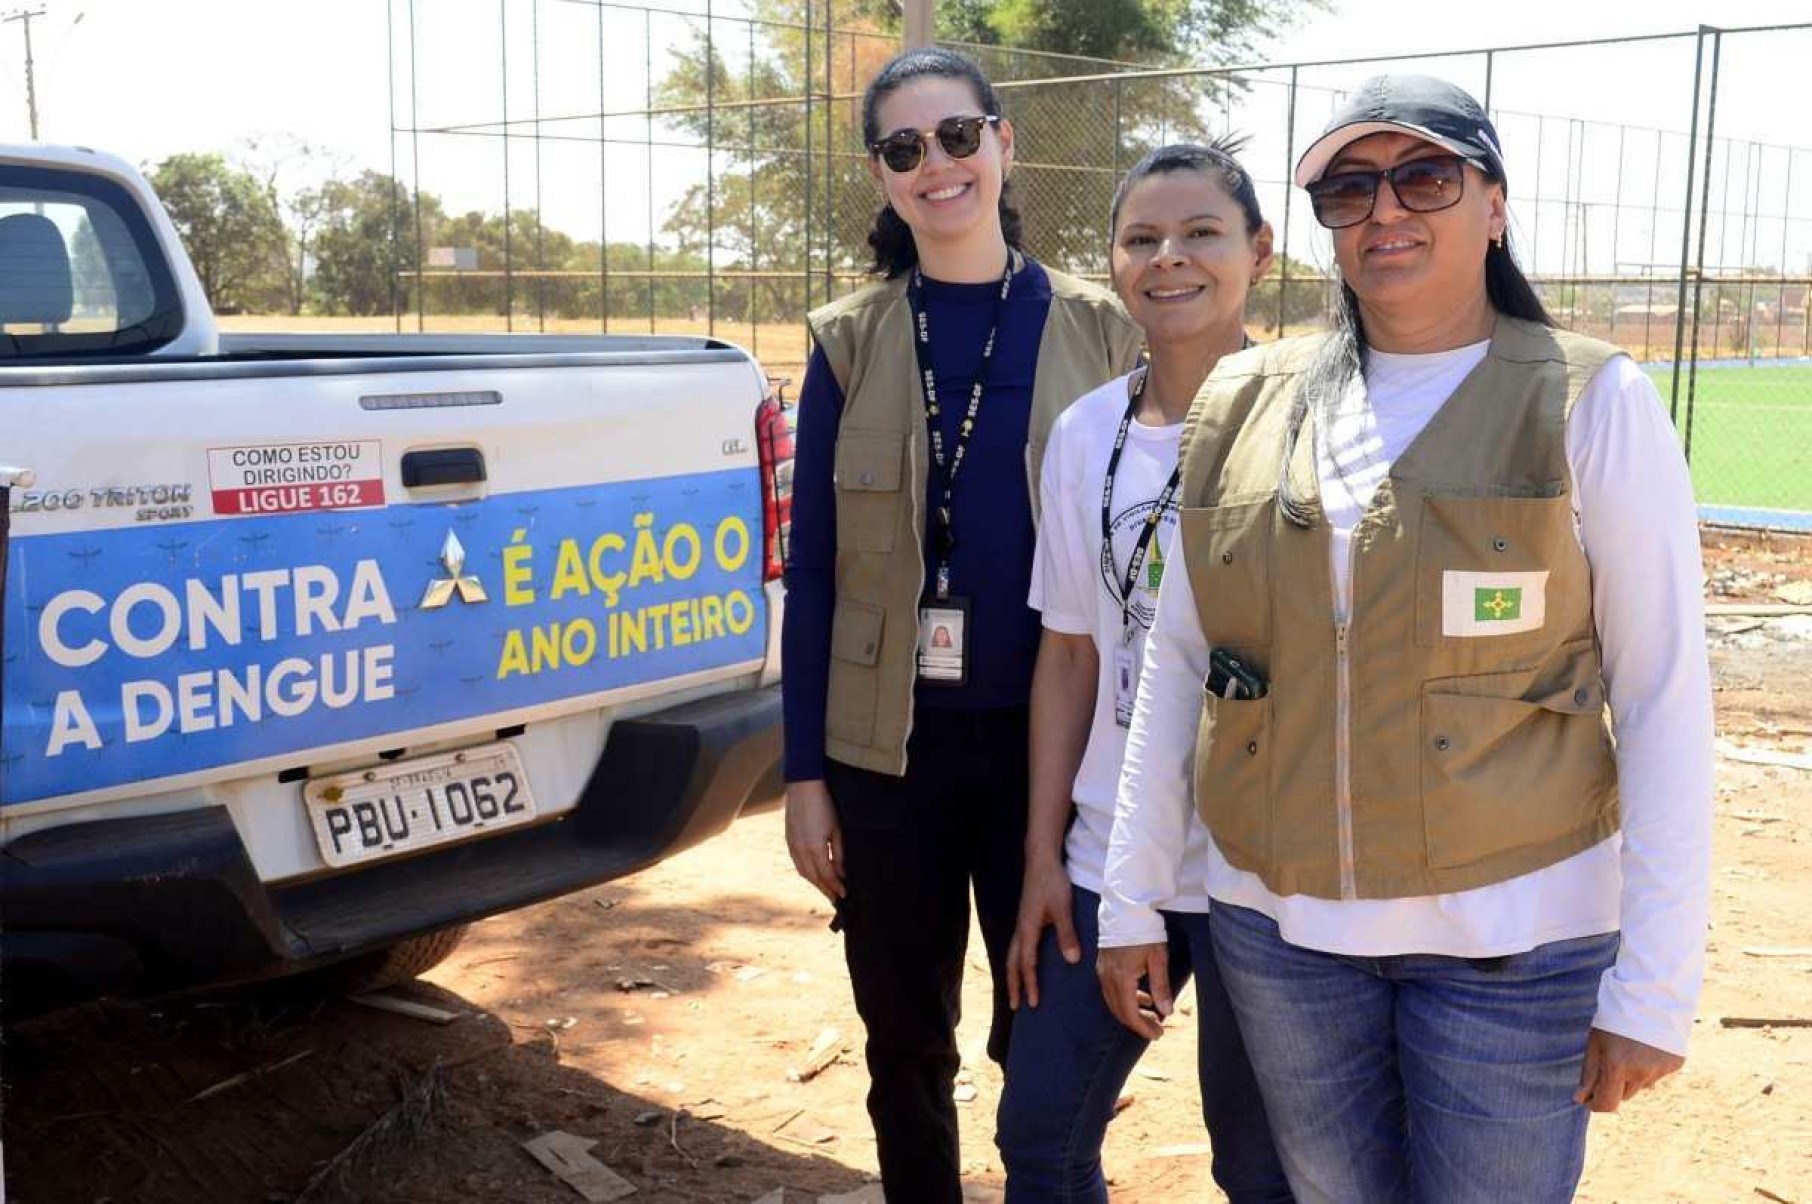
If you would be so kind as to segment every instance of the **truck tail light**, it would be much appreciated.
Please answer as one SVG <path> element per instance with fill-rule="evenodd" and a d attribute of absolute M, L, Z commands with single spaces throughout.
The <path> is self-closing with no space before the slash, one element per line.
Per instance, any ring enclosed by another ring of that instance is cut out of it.
<path fill-rule="evenodd" d="M 758 455 L 762 477 L 765 562 L 764 581 L 779 580 L 783 575 L 790 536 L 794 448 L 794 433 L 791 415 L 781 395 L 789 379 L 779 378 L 770 382 L 770 390 L 758 407 L 755 421 Z"/>

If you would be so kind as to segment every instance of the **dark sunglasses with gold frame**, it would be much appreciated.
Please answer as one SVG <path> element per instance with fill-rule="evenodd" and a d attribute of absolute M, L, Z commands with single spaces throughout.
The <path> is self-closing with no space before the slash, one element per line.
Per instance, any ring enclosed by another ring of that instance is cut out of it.
<path fill-rule="evenodd" d="M 953 159 L 963 159 L 973 156 L 980 148 L 984 128 L 999 125 L 1000 115 L 946 116 L 932 130 L 899 129 L 870 144 L 869 151 L 895 173 L 902 174 L 918 169 L 923 160 L 929 140 L 934 138 L 947 156 Z"/>

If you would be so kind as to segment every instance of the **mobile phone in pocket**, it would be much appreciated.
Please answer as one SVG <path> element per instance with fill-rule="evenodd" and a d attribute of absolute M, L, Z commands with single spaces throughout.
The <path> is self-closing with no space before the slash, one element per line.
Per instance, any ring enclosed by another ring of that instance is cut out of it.
<path fill-rule="evenodd" d="M 1227 700 L 1255 700 L 1265 697 L 1269 688 L 1263 676 L 1238 656 L 1222 648 L 1216 648 L 1211 652 L 1209 673 L 1205 684 L 1208 692 Z"/>

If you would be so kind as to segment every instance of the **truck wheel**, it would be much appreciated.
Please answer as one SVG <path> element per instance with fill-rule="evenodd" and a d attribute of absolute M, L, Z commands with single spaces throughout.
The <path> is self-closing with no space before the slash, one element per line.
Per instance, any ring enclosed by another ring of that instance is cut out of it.
<path fill-rule="evenodd" d="M 453 953 L 467 933 L 469 925 L 460 925 L 405 939 L 350 961 L 344 969 L 347 994 L 380 990 L 409 981 L 438 965 Z"/>
<path fill-rule="evenodd" d="M 402 984 L 429 970 L 450 956 L 466 934 L 469 925 L 459 925 L 400 940 L 390 945 L 343 960 L 280 978 L 267 985 L 280 996 L 318 998 L 371 992 Z"/>

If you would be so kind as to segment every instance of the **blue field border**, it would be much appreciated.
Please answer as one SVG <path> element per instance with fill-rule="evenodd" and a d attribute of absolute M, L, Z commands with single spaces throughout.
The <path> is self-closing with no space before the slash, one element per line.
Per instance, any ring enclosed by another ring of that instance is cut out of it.
<path fill-rule="evenodd" d="M 1735 368 L 1762 370 L 1774 368 L 1812 367 L 1812 357 L 1802 356 L 1798 357 L 1759 357 L 1753 361 L 1745 357 L 1738 357 L 1697 361 L 1700 370 Z M 1671 360 L 1638 362 L 1638 366 L 1645 371 L 1671 371 L 1676 363 Z M 1691 361 L 1680 361 L 1680 367 L 1683 375 L 1691 369 Z"/>
<path fill-rule="evenodd" d="M 1802 533 L 1812 533 L 1812 512 L 1753 507 L 1718 505 L 1700 505 L 1699 510 L 1701 521 L 1715 525 L 1756 529 L 1778 530 Z"/>

